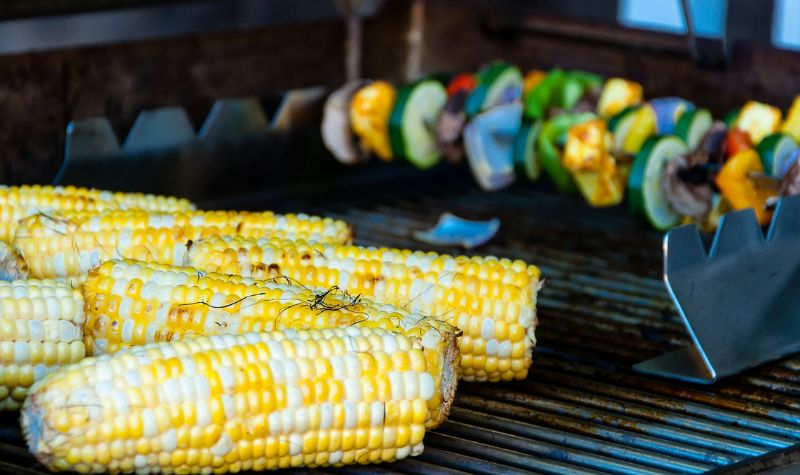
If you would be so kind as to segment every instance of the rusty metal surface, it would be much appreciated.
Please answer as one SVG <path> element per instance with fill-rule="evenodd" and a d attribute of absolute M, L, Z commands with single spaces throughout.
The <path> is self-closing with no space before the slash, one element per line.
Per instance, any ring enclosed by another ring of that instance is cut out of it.
<path fill-rule="evenodd" d="M 540 266 L 548 283 L 540 293 L 538 343 L 528 380 L 503 384 L 461 384 L 449 421 L 425 438 L 426 451 L 419 457 L 393 464 L 294 473 L 402 473 L 417 474 L 614 473 L 623 474 L 700 473 L 712 470 L 742 474 L 798 462 L 797 444 L 800 440 L 800 356 L 794 356 L 707 387 L 633 374 L 631 364 L 685 344 L 688 339 L 661 283 L 660 234 L 645 231 L 629 218 L 625 209 L 593 210 L 576 197 L 568 197 L 531 185 L 519 185 L 498 193 L 483 193 L 466 177 L 446 170 L 426 180 L 396 180 L 393 186 L 352 184 L 350 192 L 325 192 L 325 198 L 287 199 L 274 195 L 253 195 L 223 204 L 251 208 L 268 207 L 284 211 L 313 211 L 339 217 L 354 224 L 360 245 L 385 245 L 452 252 L 412 240 L 413 231 L 429 227 L 444 210 L 472 220 L 498 216 L 502 223 L 499 233 L 489 244 L 470 252 L 524 259 Z M 41 469 L 24 449 L 14 415 L 2 415 L 0 425 L 0 471 L 13 468 L 19 473 L 38 473 Z"/>

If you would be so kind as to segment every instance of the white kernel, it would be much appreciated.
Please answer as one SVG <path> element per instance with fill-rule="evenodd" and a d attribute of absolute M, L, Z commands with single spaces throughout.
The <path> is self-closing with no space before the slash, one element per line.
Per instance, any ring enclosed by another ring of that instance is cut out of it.
<path fill-rule="evenodd" d="M 419 379 L 417 373 L 412 371 L 406 371 L 402 373 L 404 390 L 405 395 L 405 399 L 412 400 L 417 398 L 420 389 L 419 386 Z"/>
<path fill-rule="evenodd" d="M 532 308 L 528 307 L 523 307 L 520 312 L 520 314 L 518 322 L 520 326 L 527 329 L 532 325 L 533 319 L 533 313 Z"/>
<path fill-rule="evenodd" d="M 382 339 L 384 347 L 384 352 L 391 355 L 397 351 L 398 347 L 395 334 L 384 334 Z"/>
<path fill-rule="evenodd" d="M 300 378 L 300 371 L 299 367 L 295 361 L 290 359 L 288 359 L 283 361 L 283 365 L 286 383 L 292 383 L 298 381 Z"/>
<path fill-rule="evenodd" d="M 268 417 L 268 423 L 271 436 L 277 436 L 282 433 L 281 412 L 271 412 Z"/>
<path fill-rule="evenodd" d="M 302 435 L 294 433 L 289 436 L 289 445 L 290 455 L 294 456 L 302 453 L 303 444 L 302 443 Z"/>
<path fill-rule="evenodd" d="M 235 391 L 235 377 L 233 372 L 230 367 L 223 367 L 219 369 L 218 374 L 224 391 Z"/>
<path fill-rule="evenodd" d="M 384 403 L 377 401 L 371 403 L 370 407 L 371 419 L 370 423 L 372 427 L 379 427 L 383 426 L 385 413 L 385 408 Z"/>
<path fill-rule="evenodd" d="M 211 421 L 210 409 L 208 404 L 207 399 L 203 399 L 196 402 L 197 426 L 203 428 L 209 425 Z"/>
<path fill-rule="evenodd" d="M 344 425 L 343 429 L 349 430 L 350 429 L 355 429 L 357 422 L 357 410 L 356 405 L 352 402 L 346 399 L 343 404 L 345 414 L 345 418 Z"/>
<path fill-rule="evenodd" d="M 157 420 L 154 412 L 152 409 L 146 408 L 141 413 L 143 429 L 143 434 L 146 438 L 150 438 L 155 437 L 158 431 Z M 174 429 L 169 430 L 173 432 L 173 436 L 175 436 Z M 161 443 L 164 443 L 163 438 Z"/>
<path fill-rule="evenodd" d="M 349 378 L 344 381 L 345 391 L 345 399 L 357 403 L 363 400 L 362 388 L 360 379 L 355 379 Z"/>
<path fill-rule="evenodd" d="M 484 340 L 489 340 L 494 338 L 495 330 L 495 322 L 493 319 L 485 318 L 482 323 L 481 328 L 481 335 Z"/>
<path fill-rule="evenodd" d="M 134 458 L 134 466 L 138 469 L 142 469 L 146 467 L 147 465 L 147 459 L 144 455 L 137 454 Z"/>
<path fill-rule="evenodd" d="M 496 339 L 491 339 L 487 341 L 486 346 L 486 355 L 489 356 L 494 356 L 498 355 L 500 349 L 500 345 Z"/>
<path fill-rule="evenodd" d="M 212 454 L 219 457 L 223 457 L 229 453 L 234 447 L 233 440 L 227 434 L 223 433 L 219 438 L 214 446 L 211 447 Z"/>
<path fill-rule="evenodd" d="M 332 404 L 327 402 L 320 405 L 320 415 L 319 430 L 327 430 L 332 428 L 334 416 L 334 410 Z"/>
<path fill-rule="evenodd" d="M 196 388 L 194 382 L 194 378 L 191 376 L 185 376 L 178 379 L 181 387 L 181 391 L 183 396 L 183 401 L 194 401 L 197 399 Z"/>
<path fill-rule="evenodd" d="M 183 400 L 178 381 L 174 378 L 170 378 L 159 385 L 161 399 L 167 401 L 171 405 L 176 405 L 181 404 Z"/>
<path fill-rule="evenodd" d="M 196 395 L 198 399 L 203 401 L 207 400 L 210 396 L 210 387 L 208 381 L 206 377 L 198 374 L 194 376 Z"/>
<path fill-rule="evenodd" d="M 224 394 L 220 397 L 222 402 L 226 420 L 233 420 L 236 414 L 236 405 L 234 399 L 230 395 Z"/>
<path fill-rule="evenodd" d="M 171 428 L 165 432 L 161 436 L 161 443 L 163 451 L 169 453 L 174 452 L 177 448 L 177 431 L 173 428 Z M 153 437 L 156 435 L 154 434 L 148 437 Z"/>
<path fill-rule="evenodd" d="M 403 379 L 400 372 L 396 371 L 390 371 L 389 375 L 392 397 L 393 400 L 402 400 L 404 396 L 405 392 L 403 385 Z"/>
<path fill-rule="evenodd" d="M 436 389 L 436 385 L 433 380 L 433 376 L 429 373 L 422 373 L 419 377 L 419 397 L 426 400 L 426 401 L 433 397 L 433 394 Z"/>
<path fill-rule="evenodd" d="M 422 346 L 426 349 L 434 349 L 438 348 L 442 340 L 442 337 L 440 333 L 434 329 L 429 329 L 431 330 L 426 331 L 421 340 Z"/>
<path fill-rule="evenodd" d="M 343 457 L 343 453 L 341 450 L 337 450 L 330 453 L 328 461 L 329 464 L 334 465 L 341 462 L 341 461 Z"/>
<path fill-rule="evenodd" d="M 512 350 L 512 344 L 509 340 L 505 340 L 499 344 L 498 353 L 498 357 L 503 358 L 507 358 L 511 356 Z"/>
<path fill-rule="evenodd" d="M 122 334 L 122 341 L 126 343 L 131 343 L 132 339 L 135 322 L 134 320 L 128 319 L 123 322 L 121 336 Z"/>
<path fill-rule="evenodd" d="M 276 359 L 271 359 L 268 363 L 272 374 L 273 380 L 275 384 L 283 384 L 286 380 L 283 365 L 280 360 Z"/>
<path fill-rule="evenodd" d="M 302 407 L 294 411 L 294 426 L 293 431 L 300 433 L 304 433 L 308 431 L 310 422 L 309 413 L 308 408 Z"/>
<path fill-rule="evenodd" d="M 287 408 L 293 409 L 300 408 L 304 406 L 304 401 L 302 392 L 299 388 L 295 387 L 287 387 L 286 395 L 287 399 Z"/>
<path fill-rule="evenodd" d="M 342 357 L 338 355 L 333 355 L 335 356 L 330 357 L 329 362 L 331 366 L 333 375 L 334 378 L 342 380 L 347 378 L 347 373 L 344 361 Z"/>

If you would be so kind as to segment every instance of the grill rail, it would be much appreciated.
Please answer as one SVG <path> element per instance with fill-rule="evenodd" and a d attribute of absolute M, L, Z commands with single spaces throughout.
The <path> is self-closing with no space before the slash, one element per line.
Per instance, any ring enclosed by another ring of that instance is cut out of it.
<path fill-rule="evenodd" d="M 660 235 L 645 231 L 630 220 L 624 209 L 592 210 L 576 198 L 525 185 L 496 193 L 483 193 L 466 180 L 454 179 L 422 195 L 411 190 L 379 197 L 346 197 L 301 208 L 345 219 L 354 225 L 359 245 L 407 247 L 452 252 L 412 240 L 412 231 L 429 227 L 444 210 L 475 220 L 499 215 L 502 225 L 497 237 L 475 253 L 523 259 L 540 266 L 547 281 L 538 301 L 539 326 L 533 366 L 527 381 L 499 384 L 461 383 L 449 421 L 425 437 L 426 450 L 420 457 L 388 465 L 353 467 L 294 473 L 404 473 L 415 474 L 598 473 L 643 474 L 723 472 L 744 473 L 797 462 L 800 458 L 792 447 L 800 442 L 800 356 L 792 356 L 708 387 L 663 380 L 632 373 L 631 364 L 687 344 L 689 339 L 661 283 Z M 24 448 L 15 415 L 1 415 L 0 424 L 0 471 L 39 473 L 42 469 Z"/>

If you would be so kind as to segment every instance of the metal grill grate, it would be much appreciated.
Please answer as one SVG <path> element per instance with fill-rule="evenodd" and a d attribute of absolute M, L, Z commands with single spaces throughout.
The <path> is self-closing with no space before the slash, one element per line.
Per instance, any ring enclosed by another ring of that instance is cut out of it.
<path fill-rule="evenodd" d="M 504 384 L 461 384 L 449 421 L 425 438 L 426 451 L 419 457 L 394 464 L 326 470 L 332 473 L 483 473 L 491 475 L 521 473 L 700 473 L 774 452 L 800 443 L 800 357 L 790 357 L 710 387 L 696 386 L 646 377 L 630 372 L 631 364 L 687 343 L 687 337 L 661 283 L 660 235 L 644 231 L 629 219 L 624 209 L 592 210 L 578 199 L 522 186 L 489 195 L 457 180 L 429 194 L 410 192 L 376 200 L 346 199 L 304 208 L 339 217 L 354 224 L 359 244 L 418 248 L 449 252 L 453 250 L 426 246 L 411 239 L 411 231 L 428 227 L 446 210 L 468 218 L 501 217 L 502 225 L 498 237 L 476 252 L 521 259 L 539 265 L 548 282 L 540 294 L 538 309 L 540 323 L 532 370 L 527 381 Z M 23 473 L 23 466 L 36 473 L 41 469 L 24 449 L 14 416 L 5 416 L 0 434 L 0 469 Z M 797 459 L 783 457 L 781 465 Z"/>

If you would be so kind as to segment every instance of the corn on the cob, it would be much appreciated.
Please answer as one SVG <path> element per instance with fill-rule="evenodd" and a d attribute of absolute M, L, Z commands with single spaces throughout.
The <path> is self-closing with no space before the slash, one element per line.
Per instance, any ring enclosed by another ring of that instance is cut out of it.
<path fill-rule="evenodd" d="M 382 330 L 350 327 L 344 328 L 210 336 L 130 348 L 111 356 L 89 358 L 53 374 L 36 385 L 24 405 L 20 420 L 29 449 L 50 470 L 74 470 L 79 472 L 210 473 L 391 461 L 421 453 L 425 426 L 429 424 L 428 402 L 437 394 L 452 399 L 453 389 L 436 385 L 429 369 L 422 340 Z"/>
<path fill-rule="evenodd" d="M 288 277 L 311 287 L 326 288 L 335 285 L 349 292 L 409 309 L 414 312 L 435 316 L 459 328 L 464 333 L 459 342 L 462 357 L 462 377 L 466 380 L 493 381 L 525 378 L 532 359 L 536 325 L 535 304 L 540 275 L 538 268 L 519 261 L 504 259 L 441 255 L 400 250 L 314 244 L 277 240 L 218 236 L 194 242 L 189 246 L 188 263 L 198 269 L 225 274 L 239 274 L 259 279 Z"/>
<path fill-rule="evenodd" d="M 244 277 L 213 274 L 204 275 L 193 268 L 173 267 L 143 262 L 111 260 L 104 263 L 89 274 L 83 287 L 86 317 L 84 336 L 88 354 L 97 355 L 112 353 L 129 346 L 161 341 L 170 341 L 198 335 L 230 334 L 287 329 L 346 327 L 352 326 L 385 329 L 420 338 L 427 350 L 425 354 L 437 385 L 444 378 L 456 378 L 456 374 L 445 374 L 435 368 L 445 368 L 444 360 L 459 362 L 455 331 L 450 325 L 393 307 L 350 296 L 340 291 L 330 290 L 323 292 L 296 286 L 269 282 L 259 282 Z M 441 400 L 435 397 L 431 401 L 431 412 L 440 410 Z M 434 414 L 430 420 L 437 425 L 447 414 Z"/>
<path fill-rule="evenodd" d="M 193 205 L 185 199 L 137 193 L 112 192 L 68 186 L 64 187 L 28 185 L 16 187 L 0 186 L 0 240 L 10 242 L 13 238 L 19 220 L 37 213 L 52 213 L 60 211 L 101 210 L 112 209 L 141 209 L 153 211 L 186 211 L 194 209 Z"/>
<path fill-rule="evenodd" d="M 54 215 L 37 214 L 20 222 L 13 244 L 27 262 L 33 278 L 66 278 L 74 285 L 79 285 L 88 270 L 103 261 L 113 258 L 137 259 L 175 265 L 183 265 L 187 241 L 215 234 L 233 234 L 256 237 L 273 235 L 293 239 L 306 239 L 314 241 L 349 242 L 351 235 L 349 227 L 342 221 L 301 214 L 279 215 L 269 212 L 201 211 L 170 213 L 160 213 L 137 210 L 114 210 L 101 212 L 65 212 Z"/>
<path fill-rule="evenodd" d="M 85 356 L 81 327 L 84 322 L 83 301 L 79 292 L 62 283 L 43 280 L 28 280 L 26 281 L 0 282 L 0 410 L 15 410 L 19 408 L 33 383 L 41 379 L 50 372 L 64 365 L 76 362 Z"/>

